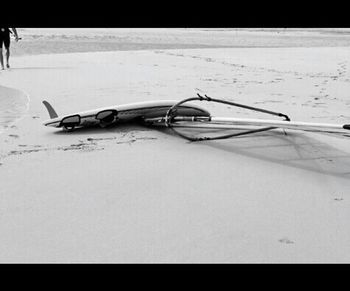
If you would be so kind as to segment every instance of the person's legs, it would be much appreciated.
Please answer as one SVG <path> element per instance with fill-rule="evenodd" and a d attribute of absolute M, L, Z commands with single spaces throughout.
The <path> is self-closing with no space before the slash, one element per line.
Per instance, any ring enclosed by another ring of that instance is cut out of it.
<path fill-rule="evenodd" d="M 6 47 L 6 64 L 7 68 L 10 68 L 9 61 L 10 54 L 10 50 L 9 47 Z"/>
<path fill-rule="evenodd" d="M 5 39 L 4 43 L 6 51 L 6 60 L 7 68 L 11 67 L 10 66 L 9 64 L 10 52 L 10 37 L 9 37 Z"/>
<path fill-rule="evenodd" d="M 1 69 L 4 70 L 3 57 L 2 49 L 4 40 L 3 35 L 4 34 L 0 33 L 0 59 Z"/>
<path fill-rule="evenodd" d="M 2 51 L 2 47 L 0 47 L 0 59 L 1 69 L 4 70 L 3 55 Z"/>

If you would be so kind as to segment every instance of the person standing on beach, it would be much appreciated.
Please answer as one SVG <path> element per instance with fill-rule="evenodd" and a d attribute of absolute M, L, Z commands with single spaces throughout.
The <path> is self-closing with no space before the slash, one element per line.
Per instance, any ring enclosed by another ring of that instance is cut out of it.
<path fill-rule="evenodd" d="M 12 30 L 12 32 L 11 32 L 9 28 L 0 28 L 0 62 L 2 70 L 4 70 L 3 54 L 2 50 L 3 46 L 4 45 L 6 52 L 6 64 L 7 68 L 10 68 L 9 62 L 10 52 L 10 33 L 12 33 L 16 36 L 15 37 L 16 43 L 19 39 L 18 35 L 16 29 L 17 28 L 11 28 Z"/>

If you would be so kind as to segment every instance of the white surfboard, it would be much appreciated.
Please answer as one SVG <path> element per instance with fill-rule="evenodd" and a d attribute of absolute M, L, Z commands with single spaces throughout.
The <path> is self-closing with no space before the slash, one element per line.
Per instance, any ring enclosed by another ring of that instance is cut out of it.
<path fill-rule="evenodd" d="M 161 100 L 157 101 L 150 101 L 105 107 L 87 111 L 80 112 L 59 116 L 58 115 L 53 108 L 47 101 L 42 101 L 48 111 L 50 119 L 43 122 L 43 125 L 58 128 L 63 127 L 67 129 L 72 129 L 76 127 L 81 127 L 94 126 L 99 124 L 103 126 L 112 124 L 116 122 L 127 122 L 137 120 L 144 120 L 150 118 L 155 118 L 164 117 L 169 109 L 179 101 L 172 100 Z M 197 106 L 186 104 L 178 108 L 178 113 L 182 116 L 210 116 L 209 112 Z"/>
<path fill-rule="evenodd" d="M 58 128 L 62 127 L 66 129 L 71 130 L 77 127 L 85 127 L 99 125 L 103 127 L 116 123 L 122 123 L 134 121 L 138 121 L 148 125 L 158 125 L 171 127 L 206 128 L 226 129 L 231 128 L 236 128 L 242 126 L 247 126 L 250 130 L 246 132 L 238 134 L 223 135 L 222 137 L 208 138 L 193 138 L 175 131 L 179 135 L 190 140 L 199 140 L 225 138 L 278 128 L 318 132 L 338 134 L 349 136 L 350 132 L 350 124 L 339 124 L 315 123 L 291 121 L 288 116 L 276 112 L 272 114 L 288 118 L 284 120 L 254 119 L 244 118 L 220 117 L 211 116 L 208 111 L 198 106 L 192 104 L 170 100 L 161 100 L 157 101 L 150 101 L 113 106 L 59 116 L 47 101 L 42 101 L 48 111 L 50 116 L 49 120 L 44 121 L 43 125 Z M 170 113 L 176 107 L 176 116 L 168 116 Z M 263 127 L 257 129 L 256 127 Z"/>

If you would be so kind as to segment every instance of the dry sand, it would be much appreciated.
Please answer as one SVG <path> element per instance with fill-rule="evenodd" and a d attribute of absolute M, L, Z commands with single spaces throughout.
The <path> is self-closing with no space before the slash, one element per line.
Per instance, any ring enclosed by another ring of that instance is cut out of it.
<path fill-rule="evenodd" d="M 60 114 L 137 101 L 169 99 L 181 100 L 199 93 L 287 113 L 293 120 L 346 123 L 350 121 L 350 84 L 349 65 L 350 49 L 346 45 L 335 47 L 324 40 L 322 47 L 298 47 L 236 48 L 158 49 L 35 55 L 13 54 L 11 70 L 0 72 L 0 98 L 12 96 L 23 101 L 2 124 L 0 136 L 0 262 L 350 262 L 350 139 L 287 130 L 287 136 L 280 130 L 230 140 L 190 143 L 164 130 L 155 130 L 134 125 L 109 128 L 80 130 L 70 133 L 42 126 L 48 115 L 40 101 L 49 100 Z M 207 110 L 230 116 L 256 116 L 249 112 L 208 104 Z M 268 32 L 276 38 L 276 32 Z"/>

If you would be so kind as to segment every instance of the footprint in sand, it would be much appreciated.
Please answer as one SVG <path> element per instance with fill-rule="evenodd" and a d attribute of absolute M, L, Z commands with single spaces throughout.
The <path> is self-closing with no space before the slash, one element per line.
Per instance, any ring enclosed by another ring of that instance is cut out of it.
<path fill-rule="evenodd" d="M 10 151 L 8 155 L 10 156 L 13 155 L 20 155 L 28 153 L 37 152 L 40 150 L 23 150 L 19 151 L 13 150 L 15 151 Z"/>
<path fill-rule="evenodd" d="M 100 141 L 109 140 L 113 140 L 117 138 L 115 137 L 111 137 L 109 138 L 87 138 L 87 141 L 91 141 L 89 142 L 96 141 Z"/>
<path fill-rule="evenodd" d="M 278 240 L 280 243 L 290 244 L 294 244 L 295 243 L 287 238 L 283 238 Z"/>

